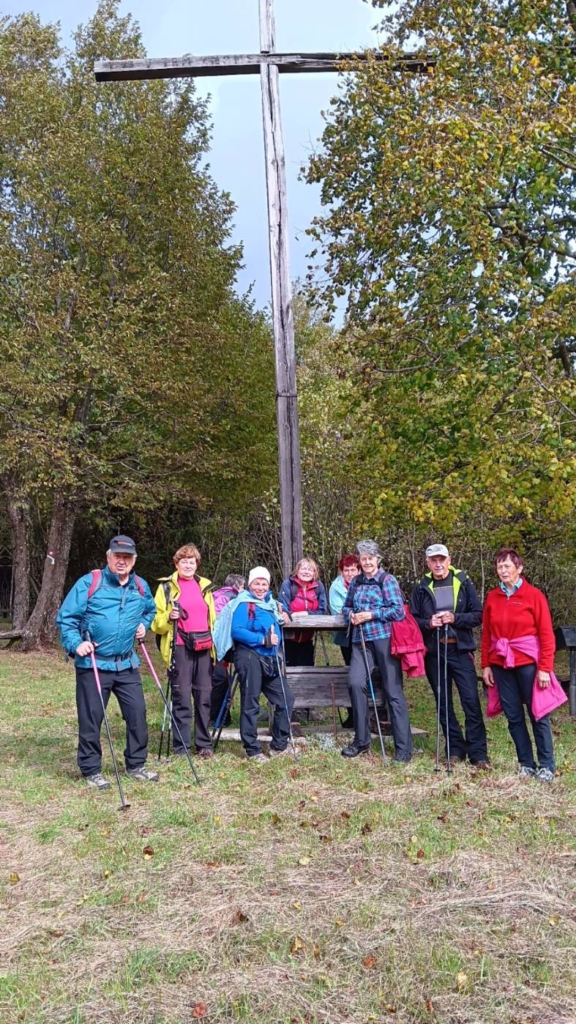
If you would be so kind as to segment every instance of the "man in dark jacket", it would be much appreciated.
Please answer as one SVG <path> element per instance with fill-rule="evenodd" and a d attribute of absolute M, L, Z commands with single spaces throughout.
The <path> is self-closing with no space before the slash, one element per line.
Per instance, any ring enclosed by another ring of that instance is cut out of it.
<path fill-rule="evenodd" d="M 448 678 L 448 724 L 451 762 L 455 763 L 468 758 L 477 768 L 489 769 L 486 733 L 479 697 L 476 671 L 473 654 L 476 646 L 472 630 L 481 623 L 482 608 L 474 587 L 466 573 L 452 566 L 448 549 L 443 544 L 433 544 L 426 549 L 426 562 L 429 570 L 415 586 L 411 596 L 410 609 L 420 628 L 426 645 L 425 670 L 437 704 L 440 692 L 440 722 L 446 739 L 446 711 L 443 680 L 446 669 Z M 465 717 L 465 736 L 453 708 L 452 682 L 456 685 Z"/>
<path fill-rule="evenodd" d="M 156 613 L 156 604 L 147 583 L 135 575 L 136 548 L 132 538 L 121 535 L 112 539 L 106 556 L 108 565 L 80 578 L 65 598 L 56 618 L 64 650 L 75 659 L 76 677 L 76 696 L 79 732 L 77 761 L 81 772 L 89 785 L 98 790 L 108 789 L 110 784 L 101 773 L 102 755 L 100 732 L 104 716 L 91 661 L 94 652 L 105 705 L 114 691 L 126 723 L 126 740 L 125 759 L 127 775 L 138 781 L 158 781 L 158 774 L 145 768 L 148 740 L 145 703 L 141 680 L 137 668 L 140 663 L 134 649 L 135 640 L 142 640 Z"/>

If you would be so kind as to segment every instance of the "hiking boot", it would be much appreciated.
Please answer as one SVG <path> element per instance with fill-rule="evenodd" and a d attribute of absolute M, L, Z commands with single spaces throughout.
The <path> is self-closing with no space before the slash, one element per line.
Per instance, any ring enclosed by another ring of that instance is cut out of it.
<path fill-rule="evenodd" d="M 272 758 L 289 755 L 290 756 L 295 757 L 299 756 L 300 752 L 292 743 L 288 743 L 286 747 L 282 750 L 276 749 L 272 747 L 269 748 L 269 756 Z"/>
<path fill-rule="evenodd" d="M 128 777 L 137 781 L 154 782 L 159 781 L 159 776 L 156 772 L 149 770 L 144 766 L 141 766 L 133 769 L 127 769 L 126 774 Z"/>
<path fill-rule="evenodd" d="M 521 766 L 518 772 L 518 778 L 530 778 L 535 777 L 536 773 L 535 769 L 525 765 L 521 765 Z"/>
<path fill-rule="evenodd" d="M 449 767 L 452 769 L 464 762 L 464 758 L 457 755 L 452 755 L 449 760 Z"/>
<path fill-rule="evenodd" d="M 554 771 L 546 767 L 540 767 L 535 774 L 536 779 L 541 782 L 550 783 L 554 780 Z"/>
<path fill-rule="evenodd" d="M 341 749 L 341 755 L 347 758 L 353 758 L 359 755 L 369 753 L 371 748 L 370 744 L 363 746 L 358 746 L 353 743 L 348 746 Z"/>
<path fill-rule="evenodd" d="M 261 752 L 257 753 L 259 754 L 251 755 L 246 756 L 248 760 L 252 765 L 252 763 L 260 765 L 268 763 L 268 758 Z"/>
<path fill-rule="evenodd" d="M 110 788 L 110 782 L 105 778 L 101 772 L 96 772 L 89 776 L 85 776 L 85 780 L 88 785 L 98 790 L 103 791 Z"/>
<path fill-rule="evenodd" d="M 203 748 L 195 750 L 195 756 L 205 759 L 213 758 L 215 756 L 212 748 Z"/>

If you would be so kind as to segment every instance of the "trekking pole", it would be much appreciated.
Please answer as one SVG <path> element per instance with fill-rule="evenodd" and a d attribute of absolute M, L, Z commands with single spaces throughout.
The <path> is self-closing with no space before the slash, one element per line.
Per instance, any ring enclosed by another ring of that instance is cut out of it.
<path fill-rule="evenodd" d="M 139 644 L 153 679 L 162 697 L 166 709 L 170 717 L 173 730 L 177 733 L 196 781 L 199 786 L 201 781 L 194 765 L 188 749 L 185 744 L 179 727 L 174 717 L 173 712 L 167 700 L 157 674 L 144 643 L 144 641 L 140 641 Z"/>
<path fill-rule="evenodd" d="M 446 745 L 447 767 L 447 774 L 452 774 L 452 769 L 450 755 L 449 718 L 448 709 L 448 698 L 449 694 L 448 687 L 448 660 L 447 656 L 448 650 L 448 624 L 444 623 L 444 688 L 445 706 L 446 728 Z"/>
<path fill-rule="evenodd" d="M 239 675 L 235 672 L 230 680 L 229 686 L 212 731 L 213 747 L 214 751 L 216 751 L 219 743 L 228 711 L 232 705 L 239 682 Z M 214 737 L 217 732 L 215 740 Z"/>
<path fill-rule="evenodd" d="M 90 657 L 96 685 L 101 703 L 107 736 L 121 802 L 120 810 L 127 810 L 130 806 L 129 802 L 126 800 L 120 778 L 118 766 L 113 746 L 111 733 L 100 681 L 94 650 L 90 651 Z M 85 630 L 83 634 L 83 639 L 92 643 L 89 631 Z"/>
<path fill-rule="evenodd" d="M 363 627 L 363 623 L 359 625 L 360 631 L 361 644 L 365 666 L 367 677 L 367 682 L 374 708 L 374 712 L 376 720 L 381 750 L 382 763 L 385 765 L 387 760 L 385 752 L 384 742 L 378 712 L 372 678 L 372 671 L 369 665 Z M 382 687 L 384 693 L 383 680 Z"/>
<path fill-rule="evenodd" d="M 435 772 L 440 773 L 440 744 L 441 722 L 441 711 L 440 707 L 441 695 L 441 674 L 440 651 L 440 630 L 437 626 L 436 631 L 437 663 L 437 691 L 436 695 L 437 703 L 437 725 L 436 748 L 436 755 Z"/>
<path fill-rule="evenodd" d="M 291 719 L 291 715 L 288 707 L 286 686 L 285 679 L 285 656 L 283 632 L 281 630 L 280 637 L 280 647 L 281 659 L 278 654 L 277 646 L 274 651 L 278 673 L 281 685 L 284 702 L 284 706 L 286 711 L 288 722 L 289 739 L 291 744 L 293 757 L 296 757 L 296 749 L 293 736 Z"/>
<path fill-rule="evenodd" d="M 172 700 L 173 680 L 175 680 L 178 674 L 178 670 L 176 666 L 176 645 L 178 620 L 174 620 L 173 625 L 173 633 L 170 657 L 170 662 L 168 667 L 167 678 L 166 699 L 163 713 L 159 746 L 158 755 L 158 762 L 161 758 L 164 737 L 164 733 L 167 732 L 166 743 L 166 758 L 168 759 L 170 752 L 170 744 L 171 724 L 170 717 L 168 712 L 172 705 Z"/>
<path fill-rule="evenodd" d="M 164 706 L 162 719 L 158 753 L 157 760 L 161 762 L 163 744 L 164 742 L 164 734 L 167 733 L 166 742 L 166 758 L 169 758 L 170 730 L 170 722 L 167 711 L 166 706 Z M 171 701 L 171 682 L 170 677 L 168 674 L 166 693 L 166 700 L 169 705 Z"/>

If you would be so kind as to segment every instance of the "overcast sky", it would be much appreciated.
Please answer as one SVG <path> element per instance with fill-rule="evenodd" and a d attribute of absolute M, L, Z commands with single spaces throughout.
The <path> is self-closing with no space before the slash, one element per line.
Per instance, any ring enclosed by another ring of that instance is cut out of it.
<path fill-rule="evenodd" d="M 234 237 L 244 243 L 245 266 L 238 285 L 244 291 L 252 284 L 258 305 L 267 305 L 270 293 L 263 148 L 259 78 L 255 76 L 197 80 L 199 93 L 212 95 L 213 142 L 209 160 L 212 174 L 219 186 L 230 192 L 237 206 Z M 174 57 L 185 53 L 202 54 L 250 53 L 259 51 L 258 0 L 166 0 L 160 5 L 152 0 L 122 0 L 121 13 L 131 13 L 141 26 L 144 44 L 150 57 Z M 319 208 L 318 190 L 298 181 L 299 171 L 323 130 L 321 113 L 338 87 L 336 74 L 281 76 L 281 103 L 286 152 L 291 248 L 291 271 L 293 279 L 305 276 L 309 241 L 304 231 Z M 345 51 L 377 44 L 377 37 L 372 30 L 382 13 L 361 0 L 275 0 L 277 50 L 282 51 Z M 3 14 L 17 14 L 32 9 L 45 21 L 60 21 L 64 40 L 68 44 L 73 29 L 94 15 L 96 0 L 3 0 Z"/>

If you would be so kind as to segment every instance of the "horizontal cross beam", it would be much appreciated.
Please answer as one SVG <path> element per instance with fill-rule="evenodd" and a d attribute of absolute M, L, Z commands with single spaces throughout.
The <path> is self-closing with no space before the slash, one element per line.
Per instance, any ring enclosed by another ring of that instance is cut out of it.
<path fill-rule="evenodd" d="M 369 59 L 381 62 L 388 62 L 390 58 L 379 50 L 361 52 L 296 54 L 264 53 L 244 55 L 210 56 L 187 56 L 179 58 L 169 58 L 133 60 L 98 60 L 94 66 L 96 81 L 141 80 L 192 77 L 259 74 L 261 66 L 267 64 L 277 66 L 280 73 L 312 73 L 342 70 L 342 62 L 353 61 L 366 63 Z M 399 70 L 403 69 L 411 73 L 426 73 L 436 62 L 431 58 L 423 58 L 412 54 L 394 59 L 394 67 Z"/>

